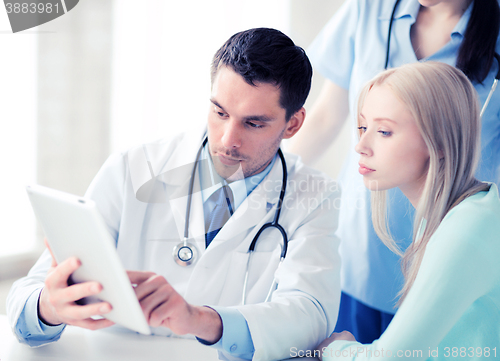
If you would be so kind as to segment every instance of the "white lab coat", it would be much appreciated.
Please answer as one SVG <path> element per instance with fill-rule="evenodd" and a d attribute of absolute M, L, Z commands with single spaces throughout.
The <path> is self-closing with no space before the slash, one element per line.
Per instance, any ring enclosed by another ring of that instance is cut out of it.
<path fill-rule="evenodd" d="M 337 185 L 323 174 L 304 166 L 295 155 L 285 154 L 288 170 L 287 189 L 280 220 L 289 237 L 288 253 L 281 267 L 277 270 L 280 252 L 278 231 L 274 230 L 262 234 L 250 261 L 246 305 L 242 305 L 243 284 L 248 257 L 248 249 L 254 235 L 263 224 L 273 219 L 282 181 L 282 165 L 278 158 L 268 175 L 240 206 L 206 249 L 203 208 L 198 175 L 196 179 L 190 215 L 189 236 L 198 249 L 198 260 L 193 266 L 181 267 L 174 262 L 172 255 L 173 248 L 181 241 L 184 233 L 188 186 L 197 152 L 202 140 L 200 133 L 180 135 L 170 139 L 144 145 L 110 157 L 90 185 L 87 196 L 95 200 L 112 234 L 117 241 L 117 250 L 126 269 L 153 271 L 164 276 L 185 299 L 192 304 L 235 307 L 241 312 L 247 321 L 255 348 L 254 360 L 270 360 L 290 357 L 290 349 L 303 350 L 312 349 L 332 332 L 336 322 L 340 296 L 340 262 L 338 251 L 339 240 L 334 236 L 338 221 L 339 191 Z M 10 325 L 14 326 L 28 295 L 39 287 L 50 264 L 50 258 L 45 254 L 23 281 L 16 284 L 9 300 Z M 275 276 L 279 286 L 273 294 L 271 302 L 263 303 Z M 168 334 L 168 329 L 155 329 L 155 333 Z"/>

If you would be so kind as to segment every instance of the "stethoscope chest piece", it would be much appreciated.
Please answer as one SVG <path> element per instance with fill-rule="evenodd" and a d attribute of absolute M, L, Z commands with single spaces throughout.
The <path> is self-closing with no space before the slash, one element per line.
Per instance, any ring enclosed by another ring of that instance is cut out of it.
<path fill-rule="evenodd" d="M 189 243 L 187 237 L 182 242 L 177 245 L 173 250 L 173 257 L 175 262 L 179 265 L 184 267 L 188 266 L 192 264 L 196 261 L 198 253 L 196 246 L 190 242 Z"/>

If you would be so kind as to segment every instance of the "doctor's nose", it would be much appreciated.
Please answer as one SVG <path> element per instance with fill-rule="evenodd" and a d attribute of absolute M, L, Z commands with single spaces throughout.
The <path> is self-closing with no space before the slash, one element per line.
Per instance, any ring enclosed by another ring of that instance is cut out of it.
<path fill-rule="evenodd" d="M 222 139 L 221 138 L 222 145 L 228 149 L 232 149 L 241 147 L 242 141 L 242 136 L 240 128 L 238 123 L 234 121 L 229 121 L 224 128 Z"/>
<path fill-rule="evenodd" d="M 361 135 L 358 142 L 355 147 L 355 150 L 358 154 L 362 155 L 371 156 L 373 153 L 370 146 L 369 147 L 369 142 L 368 138 L 366 134 L 361 134 Z"/>

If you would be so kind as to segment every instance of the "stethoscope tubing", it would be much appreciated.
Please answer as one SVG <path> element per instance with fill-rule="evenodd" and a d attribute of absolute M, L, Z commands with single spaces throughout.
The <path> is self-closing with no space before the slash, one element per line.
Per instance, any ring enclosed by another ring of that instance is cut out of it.
<path fill-rule="evenodd" d="M 251 256 L 255 249 L 259 237 L 263 231 L 269 228 L 275 228 L 279 230 L 282 236 L 280 259 L 277 270 L 281 266 L 286 256 L 288 248 L 288 238 L 285 230 L 279 223 L 279 218 L 285 195 L 287 182 L 287 171 L 286 162 L 280 148 L 277 150 L 281 161 L 283 173 L 282 185 L 278 202 L 273 222 L 265 223 L 258 231 L 251 242 L 248 252 L 249 254 L 247 262 L 242 295 L 242 305 L 246 305 L 246 299 L 248 278 Z M 275 277 L 264 301 L 265 302 L 269 301 L 273 292 L 277 285 L 277 281 Z"/>
<path fill-rule="evenodd" d="M 495 53 L 494 56 L 496 58 L 498 66 L 498 70 L 489 93 L 482 108 L 480 113 L 480 117 L 482 117 L 491 99 L 493 94 L 495 91 L 498 84 L 498 82 L 500 78 L 500 55 L 497 54 L 499 53 Z"/>
<path fill-rule="evenodd" d="M 208 139 L 205 135 L 205 137 L 197 153 L 196 158 L 193 169 L 192 174 L 190 181 L 188 195 L 187 205 L 186 210 L 184 234 L 184 242 L 187 242 L 189 234 L 189 220 L 191 207 L 191 203 L 194 186 L 195 176 L 196 170 L 201 154 L 202 150 L 207 143 Z"/>
<path fill-rule="evenodd" d="M 277 228 L 280 232 L 282 236 L 283 240 L 282 251 L 279 259 L 284 259 L 286 255 L 288 246 L 288 238 L 286 232 L 283 227 L 279 223 L 279 218 L 281 211 L 286 190 L 287 180 L 287 169 L 285 160 L 283 154 L 279 148 L 278 150 L 278 154 L 280 158 L 282 166 L 283 176 L 282 181 L 282 185 L 278 202 L 275 213 L 274 220 L 271 222 L 264 224 L 259 230 L 254 237 L 249 247 L 249 252 L 254 252 L 257 241 L 261 233 L 268 228 L 272 227 Z"/>

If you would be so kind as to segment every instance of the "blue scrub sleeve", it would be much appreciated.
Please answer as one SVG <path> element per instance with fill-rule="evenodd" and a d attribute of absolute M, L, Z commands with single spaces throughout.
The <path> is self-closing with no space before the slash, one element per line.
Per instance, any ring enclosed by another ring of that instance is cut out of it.
<path fill-rule="evenodd" d="M 308 48 L 307 52 L 315 69 L 325 77 L 337 85 L 345 89 L 349 89 L 352 71 L 355 60 L 355 40 L 359 18 L 359 7 L 358 0 L 346 0 Z"/>
<path fill-rule="evenodd" d="M 31 347 L 36 347 L 52 342 L 57 341 L 60 337 L 66 325 L 62 324 L 57 326 L 48 326 L 38 319 L 38 300 L 42 289 L 38 289 L 31 294 L 26 303 L 19 317 L 14 331 L 19 340 L 23 341 Z"/>
<path fill-rule="evenodd" d="M 221 338 L 217 343 L 213 344 L 199 338 L 196 339 L 203 344 L 207 345 L 236 357 L 247 360 L 251 360 L 255 351 L 249 328 L 246 320 L 239 310 L 233 308 L 221 307 L 211 307 L 220 315 L 223 326 L 223 333 Z"/>

